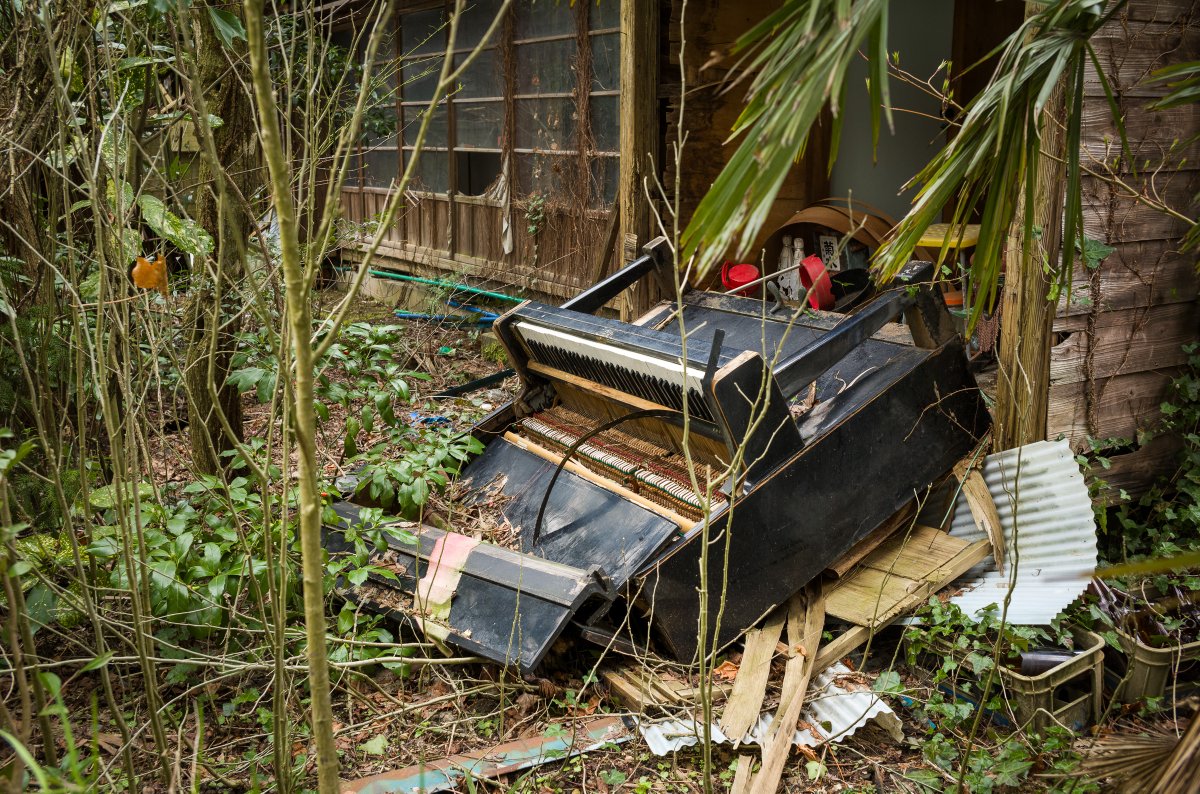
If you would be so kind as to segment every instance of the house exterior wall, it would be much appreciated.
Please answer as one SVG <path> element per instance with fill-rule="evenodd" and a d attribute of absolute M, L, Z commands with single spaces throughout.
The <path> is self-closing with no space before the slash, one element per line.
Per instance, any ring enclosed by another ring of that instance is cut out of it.
<path fill-rule="evenodd" d="M 1174 63 L 1200 59 L 1200 12 L 1190 0 L 1134 0 L 1092 40 L 1122 114 L 1137 173 L 1123 164 L 1114 173 L 1127 187 L 1100 176 L 1121 152 L 1119 138 L 1102 85 L 1094 76 L 1086 80 L 1083 128 L 1083 165 L 1094 173 L 1083 176 L 1084 234 L 1116 248 L 1094 271 L 1077 264 L 1070 296 L 1063 296 L 1054 322 L 1047 438 L 1067 437 L 1077 451 L 1087 451 L 1090 439 L 1136 439 L 1140 431 L 1154 428 L 1170 380 L 1186 357 L 1181 346 L 1197 339 L 1200 320 L 1196 253 L 1180 253 L 1177 243 L 1185 227 L 1181 221 L 1132 197 L 1131 189 L 1187 215 L 1193 214 L 1192 199 L 1200 190 L 1200 141 L 1183 142 L 1200 132 L 1200 104 L 1151 112 L 1145 106 L 1167 91 L 1162 85 L 1146 85 L 1152 71 Z M 1100 475 L 1113 487 L 1139 493 L 1170 467 L 1177 447 L 1165 436 L 1112 456 L 1113 467 Z"/>

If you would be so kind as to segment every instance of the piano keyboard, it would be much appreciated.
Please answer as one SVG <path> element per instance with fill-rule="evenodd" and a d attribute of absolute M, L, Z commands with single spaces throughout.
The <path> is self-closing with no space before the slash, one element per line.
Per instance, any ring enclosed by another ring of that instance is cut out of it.
<path fill-rule="evenodd" d="M 688 390 L 688 411 L 698 418 L 711 422 L 713 417 L 702 395 L 703 368 L 694 364 L 684 367 L 682 360 L 650 355 L 521 320 L 515 324 L 515 329 L 528 348 L 533 360 L 540 364 L 583 378 L 663 407 L 682 410 L 684 385 Z"/>

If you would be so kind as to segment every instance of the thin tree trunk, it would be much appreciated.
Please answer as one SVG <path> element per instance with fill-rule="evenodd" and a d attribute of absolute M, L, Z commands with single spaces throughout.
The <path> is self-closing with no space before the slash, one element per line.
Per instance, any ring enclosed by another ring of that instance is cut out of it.
<path fill-rule="evenodd" d="M 287 322 L 294 357 L 293 432 L 298 448 L 300 543 L 313 737 L 316 745 L 319 790 L 324 794 L 336 794 L 339 789 L 337 753 L 332 730 L 332 708 L 326 643 L 326 622 L 323 592 L 323 554 L 320 537 L 321 508 L 315 445 L 315 427 L 312 328 L 309 300 L 309 285 L 301 255 L 295 205 L 291 193 L 290 176 L 268 64 L 264 33 L 262 0 L 245 0 L 246 28 L 250 54 L 251 71 L 263 150 L 269 174 L 271 199 L 278 218 L 281 259 L 285 288 Z"/>
<path fill-rule="evenodd" d="M 195 468 L 201 473 L 216 474 L 223 468 L 220 453 L 235 446 L 228 437 L 219 413 L 223 415 L 237 442 L 242 440 L 243 413 L 237 389 L 227 381 L 235 345 L 236 323 L 230 323 L 232 294 L 245 277 L 245 242 L 254 229 L 254 219 L 244 199 L 254 196 L 263 183 L 251 102 L 235 69 L 241 62 L 235 59 L 232 65 L 203 12 L 194 28 L 198 37 L 196 74 L 200 85 L 192 86 L 193 106 L 199 115 L 198 98 L 208 112 L 223 121 L 211 131 L 217 162 L 201 157 L 194 218 L 216 241 L 215 262 L 193 264 L 193 293 L 184 315 L 189 335 L 185 369 L 190 445 Z M 197 117 L 197 125 L 207 122 Z"/>

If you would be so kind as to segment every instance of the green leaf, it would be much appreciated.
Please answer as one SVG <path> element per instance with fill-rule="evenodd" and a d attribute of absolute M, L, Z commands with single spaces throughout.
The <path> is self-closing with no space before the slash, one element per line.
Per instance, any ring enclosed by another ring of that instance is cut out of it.
<path fill-rule="evenodd" d="M 168 240 L 184 252 L 197 256 L 207 256 L 214 250 L 213 239 L 200 225 L 189 219 L 180 218 L 168 210 L 163 202 L 155 196 L 144 193 L 137 197 L 137 203 L 142 213 L 143 220 L 160 236 Z"/>
<path fill-rule="evenodd" d="M 221 40 L 225 47 L 232 49 L 234 41 L 238 39 L 246 41 L 246 33 L 240 18 L 231 12 L 209 5 L 208 9 L 211 21 L 215 32 Z"/>
<path fill-rule="evenodd" d="M 112 509 L 116 506 L 118 498 L 118 487 L 114 485 L 108 485 L 92 490 L 89 495 L 89 504 L 96 510 Z M 150 483 L 141 482 L 139 483 L 126 483 L 123 496 L 125 502 L 132 501 L 135 496 L 139 500 L 148 499 L 154 497 L 154 489 Z"/>
<path fill-rule="evenodd" d="M 35 633 L 43 626 L 54 624 L 59 599 L 54 591 L 39 582 L 30 591 L 25 600 L 26 612 L 31 624 L 31 632 Z"/>
<path fill-rule="evenodd" d="M 896 694 L 905 691 L 898 672 L 892 670 L 888 670 L 881 673 L 872 685 L 872 689 L 877 692 Z"/>
<path fill-rule="evenodd" d="M 361 752 L 368 755 L 382 755 L 387 751 L 388 743 L 386 734 L 380 733 L 357 747 Z"/>
<path fill-rule="evenodd" d="M 115 654 L 115 651 L 109 651 L 94 658 L 82 667 L 80 672 L 90 672 L 105 667 Z"/>

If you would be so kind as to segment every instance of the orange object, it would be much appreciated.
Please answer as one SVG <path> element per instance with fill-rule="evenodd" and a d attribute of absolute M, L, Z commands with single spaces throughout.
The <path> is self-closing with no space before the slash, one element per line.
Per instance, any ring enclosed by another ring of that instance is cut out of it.
<path fill-rule="evenodd" d="M 832 289 L 832 282 L 824 263 L 817 255 L 809 255 L 801 264 L 799 271 L 800 280 L 807 292 L 807 299 L 811 308 L 825 310 L 832 309 L 836 302 Z"/>
<path fill-rule="evenodd" d="M 721 276 L 722 282 L 726 289 L 736 294 L 749 296 L 758 293 L 757 284 L 753 288 L 746 286 L 759 279 L 760 275 L 758 268 L 754 265 L 749 263 L 733 264 L 727 261 L 722 266 Z"/>
<path fill-rule="evenodd" d="M 166 261 L 161 255 L 157 255 L 154 260 L 149 260 L 139 255 L 131 272 L 131 276 L 135 285 L 144 289 L 157 289 L 165 299 L 169 295 L 166 271 Z"/>

